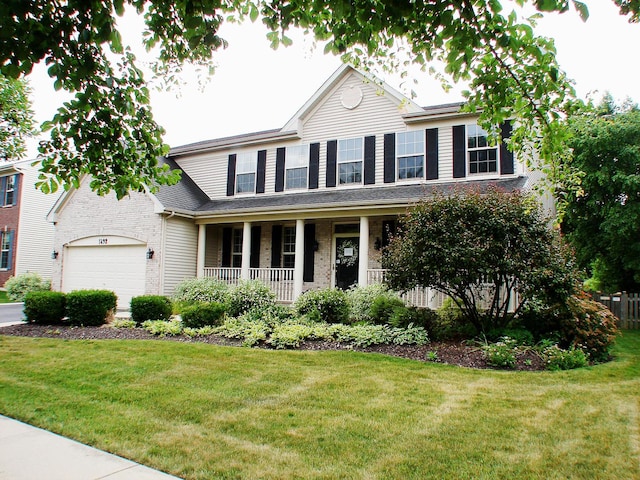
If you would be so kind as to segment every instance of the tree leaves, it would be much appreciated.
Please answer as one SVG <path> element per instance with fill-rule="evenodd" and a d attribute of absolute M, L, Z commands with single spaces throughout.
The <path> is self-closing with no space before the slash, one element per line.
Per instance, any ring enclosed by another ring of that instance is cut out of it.
<path fill-rule="evenodd" d="M 25 153 L 25 139 L 36 134 L 29 98 L 29 87 L 26 81 L 9 78 L 0 75 L 0 161 L 13 160 L 22 158 Z"/>

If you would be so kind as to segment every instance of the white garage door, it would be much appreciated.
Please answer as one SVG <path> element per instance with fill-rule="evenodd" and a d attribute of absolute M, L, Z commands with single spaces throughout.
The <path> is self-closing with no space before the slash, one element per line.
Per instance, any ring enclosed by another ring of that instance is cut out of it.
<path fill-rule="evenodd" d="M 63 267 L 63 278 L 62 291 L 67 292 L 83 289 L 107 289 L 115 292 L 118 297 L 118 309 L 129 309 L 131 297 L 145 294 L 146 247 L 142 245 L 117 245 L 105 246 L 73 246 L 66 249 Z"/>

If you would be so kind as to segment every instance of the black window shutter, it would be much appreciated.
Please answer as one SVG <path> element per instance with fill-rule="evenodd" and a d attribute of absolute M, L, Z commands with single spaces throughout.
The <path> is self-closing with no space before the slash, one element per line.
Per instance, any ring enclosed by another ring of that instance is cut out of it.
<path fill-rule="evenodd" d="M 2 176 L 4 177 L 0 177 L 0 206 L 4 206 L 5 202 L 6 195 L 7 181 L 8 177 L 6 176 Z"/>
<path fill-rule="evenodd" d="M 336 179 L 337 157 L 337 140 L 332 140 L 327 142 L 327 154 L 326 187 L 336 187 Z"/>
<path fill-rule="evenodd" d="M 230 227 L 223 228 L 222 245 L 222 267 L 231 267 L 232 245 L 232 235 L 233 229 Z"/>
<path fill-rule="evenodd" d="M 427 180 L 433 180 L 438 179 L 438 128 L 431 128 L 426 130 L 426 175 Z"/>
<path fill-rule="evenodd" d="M 282 233 L 283 229 L 282 225 L 272 225 L 272 239 L 271 262 L 271 268 L 281 268 L 282 244 Z"/>
<path fill-rule="evenodd" d="M 504 141 L 511 136 L 512 128 L 511 121 L 507 120 L 502 124 L 500 125 L 502 141 L 500 145 L 500 174 L 514 174 L 514 159 L 513 152 L 510 151 Z"/>
<path fill-rule="evenodd" d="M 384 183 L 391 183 L 395 182 L 396 170 L 395 166 L 396 160 L 395 156 L 396 144 L 396 138 L 395 133 L 384 134 Z"/>
<path fill-rule="evenodd" d="M 250 263 L 250 268 L 260 268 L 260 250 L 261 230 L 261 226 L 251 226 L 251 240 Z"/>
<path fill-rule="evenodd" d="M 285 147 L 278 147 L 276 153 L 276 167 L 275 190 L 277 192 L 282 192 L 284 189 L 285 165 L 285 154 L 286 150 Z"/>
<path fill-rule="evenodd" d="M 235 185 L 236 163 L 236 154 L 231 154 L 228 158 L 228 165 L 227 188 L 227 196 L 233 196 L 235 192 Z"/>
<path fill-rule="evenodd" d="M 256 189 L 256 193 L 265 193 L 265 182 L 266 162 L 266 158 L 267 150 L 259 150 L 257 158 L 257 172 Z"/>
<path fill-rule="evenodd" d="M 364 184 L 367 185 L 375 184 L 375 136 L 367 136 L 364 140 Z"/>
<path fill-rule="evenodd" d="M 382 246 L 383 248 L 388 246 L 390 242 L 391 237 L 396 234 L 397 225 L 395 220 L 384 220 L 382 223 Z"/>
<path fill-rule="evenodd" d="M 463 125 L 458 125 L 453 127 L 453 178 L 462 178 L 466 176 L 466 127 Z"/>
<path fill-rule="evenodd" d="M 317 189 L 319 185 L 319 167 L 320 143 L 312 143 L 310 146 L 309 171 L 309 189 Z"/>
<path fill-rule="evenodd" d="M 314 264 L 315 248 L 316 224 L 305 224 L 304 229 L 304 251 L 303 274 L 303 282 L 313 282 L 314 278 Z"/>

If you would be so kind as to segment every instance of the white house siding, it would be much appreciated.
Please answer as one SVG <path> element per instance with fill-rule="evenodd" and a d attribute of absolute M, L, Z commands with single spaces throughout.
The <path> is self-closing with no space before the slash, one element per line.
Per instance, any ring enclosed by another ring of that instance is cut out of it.
<path fill-rule="evenodd" d="M 58 259 L 53 262 L 52 285 L 54 290 L 63 290 L 63 271 L 65 248 L 69 243 L 88 237 L 106 237 L 113 236 L 130 238 L 144 243 L 155 252 L 154 258 L 145 262 L 145 294 L 160 294 L 160 259 L 162 255 L 162 217 L 154 212 L 154 205 L 152 199 L 144 193 L 133 192 L 128 196 L 118 201 L 113 193 L 101 197 L 90 190 L 88 180 L 84 179 L 79 189 L 71 191 L 55 212 L 56 229 L 53 248 L 60 253 Z M 94 275 L 100 275 L 99 271 Z"/>
<path fill-rule="evenodd" d="M 228 157 L 229 153 L 237 153 L 236 151 L 230 152 L 226 150 L 204 154 L 200 154 L 183 158 L 176 158 L 176 161 L 181 169 L 194 180 L 199 187 L 212 199 L 226 198 L 226 187 L 228 163 Z"/>
<path fill-rule="evenodd" d="M 196 269 L 198 229 L 193 220 L 176 216 L 171 218 L 166 218 L 164 251 L 168 253 L 164 257 L 164 277 L 163 294 L 169 296 L 173 295 L 176 286 L 183 280 L 196 277 Z"/>
<path fill-rule="evenodd" d="M 36 272 L 46 279 L 51 279 L 53 266 L 51 255 L 53 249 L 54 233 L 54 225 L 47 221 L 46 217 L 59 195 L 53 194 L 44 194 L 35 188 L 38 172 L 36 168 L 31 166 L 32 160 L 16 164 L 23 176 L 19 201 L 20 209 L 20 221 L 17 238 L 16 263 L 15 271 L 16 275 L 28 272 Z"/>

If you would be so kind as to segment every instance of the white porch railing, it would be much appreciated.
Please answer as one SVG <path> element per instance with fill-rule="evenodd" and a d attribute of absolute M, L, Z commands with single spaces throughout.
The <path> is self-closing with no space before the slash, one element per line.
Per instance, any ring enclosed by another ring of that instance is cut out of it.
<path fill-rule="evenodd" d="M 288 268 L 251 268 L 249 271 L 249 278 L 253 280 L 259 280 L 268 286 L 275 293 L 277 301 L 289 303 L 293 301 L 293 276 L 294 269 Z M 221 281 L 230 285 L 237 285 L 242 278 L 242 272 L 241 268 L 231 267 L 204 267 L 203 277 L 207 278 L 212 278 Z"/>

